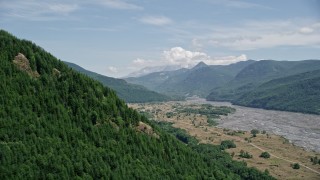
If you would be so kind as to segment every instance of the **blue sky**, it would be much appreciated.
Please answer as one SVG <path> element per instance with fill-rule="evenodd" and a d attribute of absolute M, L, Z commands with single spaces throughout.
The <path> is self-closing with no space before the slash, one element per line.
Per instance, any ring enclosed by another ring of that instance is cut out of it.
<path fill-rule="evenodd" d="M 177 65 L 183 67 L 187 67 L 203 61 L 209 64 L 227 64 L 248 59 L 300 60 L 305 59 L 320 59 L 320 1 L 316 0 L 182 0 L 54 0 L 0 0 L 0 28 L 8 31 L 20 38 L 31 40 L 41 46 L 61 60 L 73 62 L 87 69 L 109 76 L 120 77 L 147 66 Z"/>

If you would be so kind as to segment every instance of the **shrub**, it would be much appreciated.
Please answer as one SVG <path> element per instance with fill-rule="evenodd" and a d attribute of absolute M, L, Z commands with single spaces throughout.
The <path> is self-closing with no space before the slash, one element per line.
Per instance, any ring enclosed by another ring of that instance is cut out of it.
<path fill-rule="evenodd" d="M 320 158 L 319 160 L 317 156 L 313 157 L 311 157 L 310 161 L 311 159 L 311 161 L 314 165 L 319 163 L 320 165 Z"/>
<path fill-rule="evenodd" d="M 242 150 L 241 149 L 240 154 L 239 156 L 243 158 L 249 158 L 247 159 L 254 157 L 250 154 L 248 153 L 250 152 L 246 152 Z"/>
<path fill-rule="evenodd" d="M 260 157 L 265 158 L 270 158 L 270 154 L 268 152 L 264 152 L 262 153 L 261 153 Z"/>
<path fill-rule="evenodd" d="M 298 163 L 294 163 L 292 166 L 293 169 L 300 169 L 300 165 Z"/>
<path fill-rule="evenodd" d="M 259 134 L 259 130 L 255 129 L 253 129 L 252 128 L 251 133 L 253 136 L 254 137 L 256 137 L 257 134 Z"/>
<path fill-rule="evenodd" d="M 236 148 L 236 144 L 232 141 L 228 140 L 224 140 L 226 141 L 222 141 L 221 144 L 221 149 L 225 149 Z"/>
<path fill-rule="evenodd" d="M 214 121 L 216 120 L 212 118 L 208 118 L 207 122 L 209 125 L 210 126 L 214 126 L 218 125 L 217 121 Z"/>

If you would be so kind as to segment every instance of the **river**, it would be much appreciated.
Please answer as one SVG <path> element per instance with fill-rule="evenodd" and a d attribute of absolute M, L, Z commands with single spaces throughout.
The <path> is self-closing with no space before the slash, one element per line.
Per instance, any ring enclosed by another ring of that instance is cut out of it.
<path fill-rule="evenodd" d="M 195 98 L 187 101 L 190 103 L 210 104 L 214 105 L 223 106 L 229 106 L 235 108 L 236 112 L 227 116 L 223 116 L 219 121 L 218 127 L 231 129 L 236 130 L 242 130 L 249 131 L 253 129 L 264 130 L 270 133 L 283 136 L 295 145 L 302 147 L 307 150 L 312 151 L 320 152 L 320 115 L 314 115 L 291 112 L 270 110 L 246 107 L 233 105 L 227 102 L 220 102 L 206 101 L 205 99 Z"/>

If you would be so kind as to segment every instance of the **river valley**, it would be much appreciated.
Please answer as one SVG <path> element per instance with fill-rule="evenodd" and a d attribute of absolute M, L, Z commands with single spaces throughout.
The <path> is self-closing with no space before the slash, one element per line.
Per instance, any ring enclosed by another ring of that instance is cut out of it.
<path fill-rule="evenodd" d="M 235 108 L 236 112 L 227 116 L 223 116 L 219 121 L 218 127 L 226 128 L 236 130 L 242 130 L 249 131 L 253 129 L 264 130 L 270 133 L 283 136 L 284 137 L 294 144 L 308 150 L 320 152 L 320 115 L 314 115 L 298 113 L 281 111 L 268 110 L 246 107 L 233 105 L 228 102 L 217 102 L 207 101 L 201 98 L 197 99 L 188 100 L 188 103 L 192 103 L 209 104 L 221 106 L 229 106 Z"/>

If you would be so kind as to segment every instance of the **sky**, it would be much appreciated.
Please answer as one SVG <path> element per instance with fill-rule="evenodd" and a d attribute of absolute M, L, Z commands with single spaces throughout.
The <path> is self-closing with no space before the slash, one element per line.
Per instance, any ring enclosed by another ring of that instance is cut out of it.
<path fill-rule="evenodd" d="M 172 65 L 184 67 L 190 67 L 201 61 L 211 65 L 222 64 L 228 64 L 249 59 L 259 60 L 263 59 L 288 60 L 320 59 L 320 0 L 314 0 L 89 0 L 0 0 L 0 28 L 8 31 L 19 38 L 30 40 L 43 48 L 61 60 L 75 63 L 89 70 L 105 75 L 115 77 L 121 77 L 148 66 L 159 66 Z"/>

